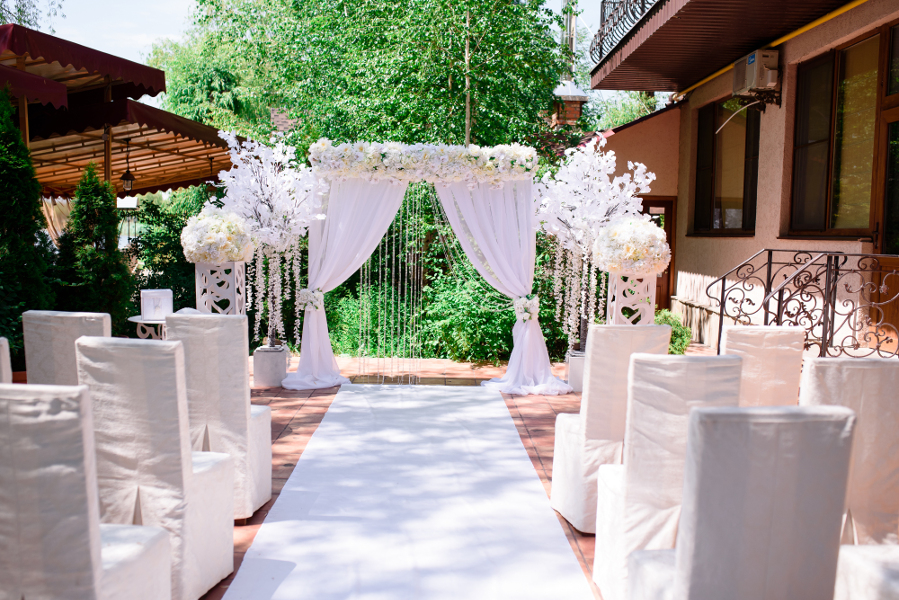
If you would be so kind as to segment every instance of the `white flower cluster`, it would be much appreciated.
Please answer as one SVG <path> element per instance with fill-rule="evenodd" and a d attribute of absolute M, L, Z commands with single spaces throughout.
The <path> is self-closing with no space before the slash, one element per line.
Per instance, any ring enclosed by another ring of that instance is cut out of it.
<path fill-rule="evenodd" d="M 302 309 L 309 308 L 316 310 L 322 310 L 324 307 L 324 294 L 319 290 L 301 289 L 296 295 L 296 300 L 298 307 Z"/>
<path fill-rule="evenodd" d="M 427 181 L 433 183 L 467 182 L 470 187 L 482 183 L 501 188 L 506 181 L 531 179 L 539 163 L 535 148 L 515 144 L 490 147 L 425 144 L 408 145 L 395 142 L 378 143 L 360 142 L 335 145 L 324 137 L 310 147 L 309 158 L 314 170 L 321 176 L 337 180 L 355 178 L 368 180 L 411 181 Z"/>
<path fill-rule="evenodd" d="M 227 190 L 223 200 L 224 206 L 243 217 L 250 223 L 253 236 L 262 247 L 269 251 L 282 252 L 296 243 L 306 232 L 307 228 L 312 221 L 325 218 L 320 209 L 325 188 L 309 167 L 295 165 L 295 148 L 274 139 L 271 147 L 254 141 L 240 142 L 234 133 L 220 132 L 220 136 L 228 142 L 233 168 L 219 174 L 220 181 Z"/>
<path fill-rule="evenodd" d="M 206 206 L 198 215 L 191 217 L 181 234 L 181 241 L 186 259 L 193 263 L 203 263 L 218 264 L 251 260 L 254 248 L 249 225 L 244 219 L 235 213 L 212 206 Z"/>
<path fill-rule="evenodd" d="M 539 315 L 539 296 L 534 295 L 530 297 L 526 296 L 515 299 L 513 304 L 517 320 L 522 321 L 527 321 L 533 319 L 537 319 Z"/>
<path fill-rule="evenodd" d="M 613 273 L 655 274 L 664 271 L 670 262 L 671 254 L 664 230 L 642 216 L 620 218 L 601 230 L 593 249 L 593 259 L 599 269 Z"/>
<path fill-rule="evenodd" d="M 631 172 L 616 177 L 617 161 L 614 152 L 602 152 L 606 139 L 601 136 L 583 147 L 566 149 L 566 159 L 555 175 L 547 173 L 536 187 L 536 195 L 540 200 L 538 215 L 542 228 L 548 233 L 557 237 L 564 248 L 575 253 L 589 254 L 601 229 L 617 218 L 629 215 L 639 215 L 642 211 L 642 201 L 638 195 L 650 192 L 650 183 L 655 180 L 655 175 L 647 170 L 643 163 L 628 163 L 628 168 Z"/>

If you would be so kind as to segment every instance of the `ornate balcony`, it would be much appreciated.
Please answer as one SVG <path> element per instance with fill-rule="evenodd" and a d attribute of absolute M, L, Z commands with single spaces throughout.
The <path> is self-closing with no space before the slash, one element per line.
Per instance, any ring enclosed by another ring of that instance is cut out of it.
<path fill-rule="evenodd" d="M 601 5 L 601 24 L 591 43 L 590 52 L 592 60 L 597 63 L 607 56 L 641 19 L 659 0 L 602 0 Z"/>

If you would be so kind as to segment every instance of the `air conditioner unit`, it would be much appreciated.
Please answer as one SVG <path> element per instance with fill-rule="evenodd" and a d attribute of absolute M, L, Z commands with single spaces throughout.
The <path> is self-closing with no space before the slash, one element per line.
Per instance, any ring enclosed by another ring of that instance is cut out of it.
<path fill-rule="evenodd" d="M 751 96 L 754 92 L 779 90 L 778 68 L 779 54 L 778 50 L 758 50 L 734 62 L 733 96 Z"/>

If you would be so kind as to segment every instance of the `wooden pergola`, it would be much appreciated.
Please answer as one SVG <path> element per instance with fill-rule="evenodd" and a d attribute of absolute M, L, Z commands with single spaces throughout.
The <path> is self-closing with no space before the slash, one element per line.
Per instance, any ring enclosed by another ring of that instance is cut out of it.
<path fill-rule="evenodd" d="M 18 118 L 23 137 L 31 150 L 38 179 L 47 196 L 71 196 L 87 163 L 94 162 L 101 168 L 104 179 L 115 185 L 118 195 L 132 195 L 193 185 L 216 179 L 219 171 L 230 166 L 227 144 L 219 138 L 216 129 L 134 101 L 146 95 L 153 96 L 165 91 L 165 73 L 159 70 L 17 25 L 2 25 L 0 29 L 0 86 L 7 86 L 17 102 Z M 120 178 L 129 167 L 135 179 L 132 190 L 126 194 Z"/>

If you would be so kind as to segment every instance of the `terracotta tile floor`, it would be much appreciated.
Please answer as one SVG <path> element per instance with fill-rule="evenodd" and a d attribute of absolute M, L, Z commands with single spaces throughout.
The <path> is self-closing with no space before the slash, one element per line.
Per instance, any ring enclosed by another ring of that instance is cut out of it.
<path fill-rule="evenodd" d="M 272 410 L 273 498 L 243 524 L 236 524 L 234 530 L 234 572 L 204 596 L 202 600 L 217 600 L 222 598 L 261 525 L 305 448 L 307 443 L 326 413 L 339 388 L 293 391 L 280 388 L 252 388 L 252 400 L 254 404 L 270 406 Z M 560 413 L 577 413 L 580 405 L 580 393 L 575 393 L 563 396 L 503 396 L 522 441 L 548 495 L 551 487 L 555 416 Z M 506 367 L 483 366 L 437 359 L 422 360 L 416 371 L 422 385 L 479 385 L 480 381 L 501 375 Z M 602 599 L 591 578 L 595 539 L 593 535 L 580 533 L 557 514 L 561 526 L 597 599 Z M 395 384 L 398 378 L 381 378 L 374 375 L 377 365 L 370 358 L 363 367 L 355 358 L 341 357 L 337 359 L 343 374 L 355 383 L 374 383 Z M 705 346 L 691 345 L 687 354 L 714 354 Z M 565 376 L 565 364 L 553 364 L 555 375 Z M 294 358 L 292 369 L 297 366 Z"/>

